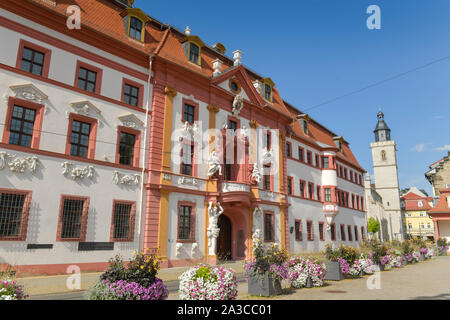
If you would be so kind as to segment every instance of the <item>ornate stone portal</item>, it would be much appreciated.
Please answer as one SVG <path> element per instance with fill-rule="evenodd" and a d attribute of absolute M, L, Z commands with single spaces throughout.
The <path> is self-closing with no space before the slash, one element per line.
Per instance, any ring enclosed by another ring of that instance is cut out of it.
<path fill-rule="evenodd" d="M 208 244 L 209 252 L 209 256 L 216 256 L 217 237 L 219 236 L 218 220 L 219 216 L 223 213 L 224 210 L 218 201 L 215 205 L 210 200 L 208 209 L 209 219 L 209 225 L 207 229 Z"/>

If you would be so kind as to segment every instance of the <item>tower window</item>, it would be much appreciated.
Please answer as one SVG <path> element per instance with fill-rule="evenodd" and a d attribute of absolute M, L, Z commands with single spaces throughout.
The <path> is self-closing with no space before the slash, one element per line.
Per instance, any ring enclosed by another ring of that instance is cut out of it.
<path fill-rule="evenodd" d="M 190 61 L 196 64 L 199 64 L 199 55 L 200 51 L 198 46 L 195 44 L 191 42 L 189 45 L 189 61 Z"/>

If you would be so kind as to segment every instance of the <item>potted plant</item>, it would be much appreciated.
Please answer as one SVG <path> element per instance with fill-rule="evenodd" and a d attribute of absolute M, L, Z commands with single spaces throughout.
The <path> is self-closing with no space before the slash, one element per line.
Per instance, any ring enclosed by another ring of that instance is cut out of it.
<path fill-rule="evenodd" d="M 288 258 L 286 251 L 281 249 L 276 243 L 268 245 L 264 245 L 260 239 L 254 242 L 254 248 L 253 252 L 254 256 L 252 260 L 245 263 L 246 278 L 248 282 L 248 291 L 250 295 L 267 296 L 278 295 L 282 293 L 281 280 L 287 278 L 287 272 L 285 264 Z"/>
<path fill-rule="evenodd" d="M 420 261 L 424 261 L 425 260 L 427 256 L 428 250 L 427 248 L 420 248 L 419 253 L 420 251 Z"/>
<path fill-rule="evenodd" d="M 156 277 L 159 267 L 159 259 L 156 254 L 145 255 L 144 253 L 137 253 L 135 250 L 133 259 L 126 266 L 119 255 L 109 261 L 110 264 L 107 270 L 101 275 L 99 280 L 87 293 L 88 300 L 165 300 L 168 296 L 168 291 L 162 280 Z"/>
<path fill-rule="evenodd" d="M 327 244 L 325 248 L 325 252 L 324 254 L 327 260 L 325 270 L 326 268 L 325 280 L 339 281 L 344 279 L 344 274 L 342 271 L 341 266 L 338 259 L 340 258 L 338 250 L 332 248 Z"/>
<path fill-rule="evenodd" d="M 437 241 L 437 251 L 439 256 L 446 256 L 447 254 L 448 247 L 448 243 L 446 238 L 439 238 Z"/>
<path fill-rule="evenodd" d="M 15 282 L 17 281 L 7 280 L 0 280 L 0 301 L 3 300 L 23 300 L 29 297 L 24 291 L 23 286 L 20 285 Z"/>
<path fill-rule="evenodd" d="M 237 282 L 235 274 L 232 269 L 226 269 L 219 266 L 211 266 L 203 264 L 199 264 L 184 272 L 179 278 L 180 282 L 179 287 L 179 296 L 181 300 L 235 300 L 238 292 L 237 287 Z"/>
<path fill-rule="evenodd" d="M 314 286 L 318 287 L 323 285 L 325 274 L 325 266 L 317 261 L 311 259 L 295 258 L 291 258 L 284 264 L 286 265 L 287 277 L 286 279 L 293 288 L 304 288 L 302 287 L 310 288 Z"/>

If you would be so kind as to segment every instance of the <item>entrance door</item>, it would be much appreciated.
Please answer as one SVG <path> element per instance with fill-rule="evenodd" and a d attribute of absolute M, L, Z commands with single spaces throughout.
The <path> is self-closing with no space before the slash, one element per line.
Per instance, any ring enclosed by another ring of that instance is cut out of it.
<path fill-rule="evenodd" d="M 217 259 L 222 261 L 225 260 L 231 260 L 232 258 L 231 247 L 232 249 L 232 233 L 231 222 L 226 215 L 223 214 L 219 216 L 218 223 L 218 228 L 220 228 L 219 235 L 217 241 Z"/>

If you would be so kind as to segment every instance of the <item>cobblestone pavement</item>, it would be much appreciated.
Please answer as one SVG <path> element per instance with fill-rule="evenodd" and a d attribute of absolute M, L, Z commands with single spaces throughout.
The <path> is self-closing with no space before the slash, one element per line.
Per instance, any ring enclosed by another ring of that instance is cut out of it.
<path fill-rule="evenodd" d="M 242 273 L 238 278 L 240 281 L 238 285 L 238 300 L 274 299 L 289 300 L 402 300 L 417 299 L 450 300 L 450 256 L 446 257 L 437 257 L 420 263 L 409 265 L 403 268 L 386 271 L 379 273 L 379 289 L 370 289 L 367 287 L 375 287 L 377 283 L 375 278 L 367 275 L 358 279 L 348 279 L 336 282 L 332 281 L 327 281 L 325 287 L 305 289 L 290 289 L 284 284 L 284 294 L 280 296 L 268 298 L 249 296 L 247 290 L 247 283 L 243 281 Z M 84 298 L 84 291 L 32 296 L 31 298 L 37 300 L 78 300 Z M 178 300 L 178 281 L 171 280 L 166 283 L 169 288 L 169 300 Z"/>

